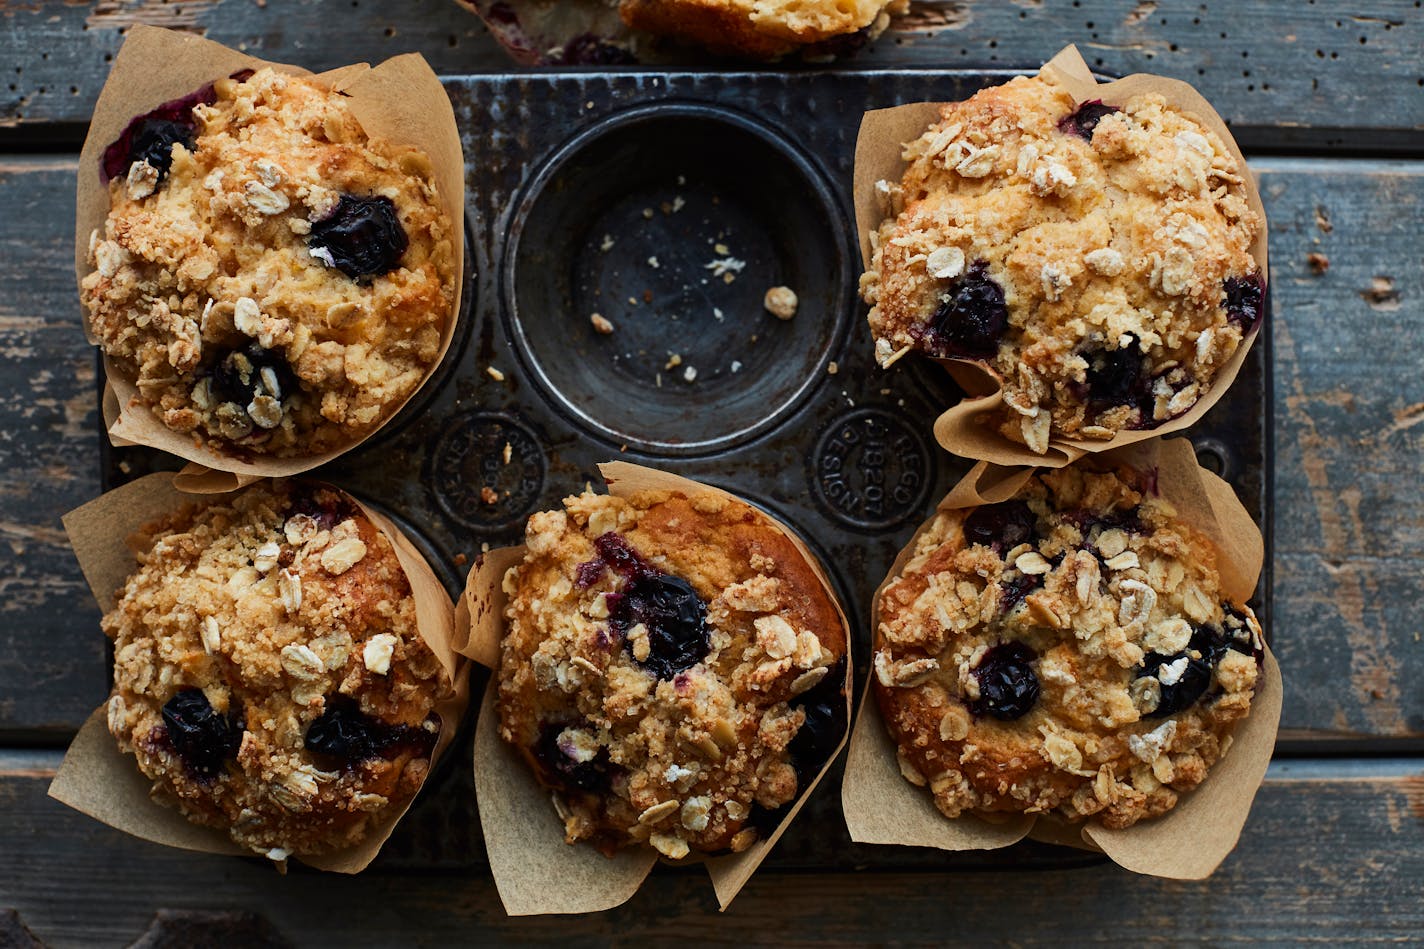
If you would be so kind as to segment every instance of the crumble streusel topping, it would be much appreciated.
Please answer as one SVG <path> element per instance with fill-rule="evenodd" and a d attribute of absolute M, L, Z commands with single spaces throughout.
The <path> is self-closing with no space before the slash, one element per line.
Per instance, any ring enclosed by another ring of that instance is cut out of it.
<path fill-rule="evenodd" d="M 1234 724 L 1248 714 L 1262 653 L 1259 625 L 1248 607 L 1221 599 L 1214 548 L 1205 537 L 1179 521 L 1172 506 L 1155 495 L 1149 478 L 1129 469 L 1098 473 L 1077 466 L 1035 475 L 1012 501 L 941 513 L 916 540 L 912 557 L 880 596 L 873 671 L 876 694 L 908 781 L 928 788 L 944 815 L 1014 811 L 1079 820 L 1092 817 L 1111 828 L 1166 813 L 1225 752 Z"/>
<path fill-rule="evenodd" d="M 1077 104 L 1067 91 L 1046 78 L 1019 78 L 943 107 L 941 119 L 903 149 L 908 165 L 901 182 L 879 182 L 886 217 L 871 237 L 873 259 L 861 282 L 879 362 L 886 367 L 909 351 L 981 361 L 1001 378 L 1006 407 L 998 427 L 1005 436 L 1043 454 L 1052 435 L 1104 441 L 1127 429 L 1151 429 L 1189 410 L 1206 392 L 1260 318 L 1265 280 L 1250 252 L 1263 224 L 1248 204 L 1245 170 L 1214 133 L 1152 93 L 1121 102 Z"/>
<path fill-rule="evenodd" d="M 90 237 L 91 272 L 81 283 L 90 331 L 103 350 L 137 386 L 138 397 L 166 426 L 223 450 L 286 456 L 330 451 L 371 431 L 416 388 L 435 364 L 452 305 L 458 272 L 448 220 L 441 207 L 429 159 L 417 148 L 368 139 L 343 97 L 307 79 L 266 70 L 217 81 L 211 88 L 137 118 L 105 155 L 111 207 L 103 232 Z"/>
<path fill-rule="evenodd" d="M 510 598 L 498 677 L 501 736 L 521 750 L 545 784 L 552 787 L 568 841 L 591 840 L 606 850 L 645 841 L 672 859 L 697 851 L 744 850 L 775 825 L 845 732 L 844 663 L 846 639 L 840 616 L 819 577 L 784 534 L 750 506 L 709 493 L 692 497 L 659 491 L 622 498 L 589 494 L 565 499 L 565 510 L 536 513 L 528 523 L 526 558 L 503 579 Z"/>
<path fill-rule="evenodd" d="M 330 489 L 292 483 L 251 487 L 232 500 L 191 507 L 147 527 L 137 540 L 139 564 L 101 625 L 115 643 L 114 689 L 108 705 L 108 725 L 123 751 L 135 755 L 156 796 L 198 823 L 224 829 L 236 843 L 272 857 L 329 852 L 357 843 L 384 814 L 408 801 L 424 782 L 441 723 L 434 707 L 453 693 L 441 666 L 419 635 L 412 589 L 390 543 L 346 496 Z"/>

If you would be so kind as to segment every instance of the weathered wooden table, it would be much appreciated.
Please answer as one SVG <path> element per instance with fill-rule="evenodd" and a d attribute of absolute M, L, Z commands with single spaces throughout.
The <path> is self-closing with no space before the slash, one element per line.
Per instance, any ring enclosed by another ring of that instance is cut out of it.
<path fill-rule="evenodd" d="M 476 20 L 447 0 L 101 0 L 0 0 L 0 535 L 7 551 L 0 590 L 0 945 L 26 944 L 27 932 L 47 944 L 190 944 L 208 939 L 352 945 L 523 939 L 584 943 L 649 939 L 744 942 L 1083 941 L 1424 941 L 1424 483 L 1424 10 L 1419 0 L 1344 2 L 1241 0 L 1229 5 L 1116 0 L 927 2 L 848 67 L 1033 67 L 1071 41 L 1104 73 L 1156 72 L 1193 81 L 1231 123 L 1260 178 L 1272 229 L 1273 347 L 1273 632 L 1287 687 L 1279 749 L 1238 849 L 1209 882 L 1177 883 L 1137 877 L 1105 864 L 1037 870 L 1035 854 L 1002 860 L 998 872 L 936 870 L 933 855 L 847 853 L 844 870 L 823 871 L 844 831 L 816 824 L 838 814 L 830 802 L 802 821 L 729 911 L 720 916 L 701 872 L 659 872 L 627 906 L 595 918 L 506 919 L 483 864 L 471 819 L 450 813 L 414 829 L 442 841 L 406 840 L 359 878 L 276 872 L 256 862 L 191 855 L 130 839 L 49 801 L 44 792 L 72 733 L 107 691 L 106 656 L 95 609 L 60 528 L 59 515 L 100 491 L 94 353 L 84 344 L 70 263 L 75 157 L 95 98 L 127 27 L 141 21 L 195 32 L 268 58 L 320 68 L 418 50 L 443 74 L 506 71 L 510 65 Z M 409 853 L 470 853 L 434 868 Z"/>

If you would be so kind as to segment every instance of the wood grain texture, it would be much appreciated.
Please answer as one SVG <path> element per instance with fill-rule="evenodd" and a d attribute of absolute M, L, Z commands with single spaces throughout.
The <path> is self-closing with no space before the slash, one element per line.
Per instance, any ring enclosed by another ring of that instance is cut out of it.
<path fill-rule="evenodd" d="M 1077 0 L 1071 3 L 1036 0 L 917 0 L 910 14 L 848 64 L 854 67 L 1036 67 L 1068 42 L 1078 42 L 1090 64 L 1108 73 L 1156 72 L 1192 81 L 1223 112 L 1247 147 L 1332 147 L 1419 150 L 1424 144 L 1424 17 L 1419 0 L 1362 0 L 1282 4 L 1279 0 L 1244 0 L 1225 6 L 1129 0 Z M 417 50 L 442 74 L 508 70 L 512 65 L 478 20 L 449 0 L 95 0 L 0 0 L 0 127 L 29 129 L 40 137 L 74 133 L 43 129 L 52 123 L 85 124 L 126 28 L 140 22 L 193 31 L 261 56 L 292 61 L 317 69 Z"/>
<path fill-rule="evenodd" d="M 700 870 L 657 872 L 629 904 L 597 917 L 506 919 L 491 881 L 481 869 L 419 874 L 393 871 L 381 862 L 357 878 L 293 869 L 285 878 L 256 861 L 189 854 L 127 838 L 43 796 L 58 754 L 0 752 L 0 840 L 6 841 L 6 859 L 0 862 L 0 911 L 12 908 L 37 937 L 52 946 L 121 946 L 143 933 L 158 909 L 257 913 L 295 945 L 367 946 L 532 941 L 573 946 L 696 940 L 700 944 L 852 945 L 963 942 L 1021 945 L 1090 943 L 1171 944 L 1249 940 L 1334 944 L 1416 940 L 1424 926 L 1424 780 L 1419 762 L 1405 760 L 1276 762 L 1272 767 L 1237 850 L 1211 880 L 1189 884 L 1134 876 L 1109 865 L 1040 873 L 760 873 L 725 914 L 718 914 L 706 876 Z"/>
<path fill-rule="evenodd" d="M 1345 735 L 1424 738 L 1424 646 L 1416 604 L 1424 593 L 1419 559 L 1424 548 L 1424 500 L 1419 476 L 1424 467 L 1424 386 L 1418 349 L 1424 340 L 1424 279 L 1417 221 L 1424 208 L 1424 163 L 1361 163 L 1348 171 L 1301 160 L 1274 160 L 1258 164 L 1271 224 L 1276 398 L 1275 541 L 1276 638 L 1283 667 L 1312 672 L 1286 676 L 1286 727 Z"/>
<path fill-rule="evenodd" d="M 73 162 L 70 158 L 0 158 L 0 421 L 0 544 L 5 566 L 0 571 L 0 722 L 5 732 L 28 738 L 63 738 L 106 694 L 105 653 L 97 628 L 98 611 L 75 565 L 59 516 L 98 493 L 99 481 L 95 355 L 83 340 L 72 266 Z"/>
<path fill-rule="evenodd" d="M 1424 691 L 1410 685 L 1424 679 L 1424 649 L 1413 605 L 1424 596 L 1424 497 L 1418 490 L 1418 472 L 1424 469 L 1424 379 L 1418 371 L 1418 346 L 1424 335 L 1424 284 L 1416 220 L 1424 203 L 1424 165 L 1396 162 L 1267 159 L 1256 163 L 1271 221 L 1276 342 L 1275 637 L 1288 691 L 1282 727 L 1294 743 L 1380 741 L 1388 748 L 1418 748 L 1424 736 Z M 0 736 L 63 742 L 104 695 L 107 670 L 95 612 L 59 528 L 58 516 L 97 493 L 97 435 L 92 354 L 83 340 L 68 251 L 73 164 L 67 157 L 10 159 L 0 171 L 0 432 L 0 530 L 16 565 L 0 578 Z M 1324 254 L 1330 269 L 1317 275 L 1307 257 Z"/>
<path fill-rule="evenodd" d="M 1103 73 L 1158 72 L 1192 81 L 1227 117 L 1248 152 L 1307 150 L 1330 157 L 1254 160 L 1271 221 L 1274 312 L 1274 640 L 1287 682 L 1281 747 L 1302 754 L 1424 751 L 1424 631 L 1414 605 L 1424 597 L 1424 387 L 1418 354 L 1424 339 L 1424 162 L 1361 160 L 1364 154 L 1424 155 L 1424 0 L 1239 0 L 1231 5 L 1140 0 L 915 0 L 910 15 L 848 67 L 1034 67 L 1070 41 Z M 1424 759 L 1282 759 L 1273 763 L 1240 846 L 1211 881 L 1189 885 L 1133 876 L 1108 865 L 1033 872 L 1054 858 L 1047 848 L 1014 850 L 946 872 L 935 851 L 849 846 L 841 826 L 832 777 L 729 912 L 719 915 L 704 873 L 659 871 L 629 904 L 599 917 L 506 919 L 486 870 L 465 761 L 442 770 L 371 871 L 355 879 L 167 850 L 106 829 L 44 796 L 60 751 L 0 749 L 0 945 L 105 946 L 190 943 L 221 915 L 254 933 L 299 945 L 368 946 L 533 941 L 581 946 L 616 942 L 821 945 L 983 943 L 1011 945 L 1268 941 L 1333 944 L 1418 942 L 1424 932 Z M 58 515 L 98 493 L 99 464 L 93 351 L 84 343 L 70 263 L 73 156 L 10 152 L 75 149 L 123 32 L 139 21 L 193 31 L 259 55 L 320 68 L 419 50 L 442 74 L 506 71 L 512 66 L 478 21 L 449 0 L 0 0 L 0 745 L 60 747 L 107 690 L 106 656 L 95 609 L 61 532 Z"/>

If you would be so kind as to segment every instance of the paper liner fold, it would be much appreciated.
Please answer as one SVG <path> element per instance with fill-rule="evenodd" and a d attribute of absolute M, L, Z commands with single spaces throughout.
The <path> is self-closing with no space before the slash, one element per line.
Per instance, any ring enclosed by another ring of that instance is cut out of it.
<path fill-rule="evenodd" d="M 400 405 L 393 406 L 381 423 L 355 441 L 319 455 L 275 459 L 241 451 L 231 455 L 172 430 L 137 400 L 137 388 L 107 355 L 103 359 L 106 382 L 104 417 L 111 442 L 116 445 L 144 445 L 166 451 L 200 466 L 232 474 L 227 483 L 231 490 L 264 477 L 288 477 L 319 466 L 358 446 L 391 421 L 428 381 L 448 353 L 459 317 L 464 279 L 464 160 L 453 108 L 437 76 L 419 54 L 402 54 L 372 68 L 364 63 L 342 67 L 312 77 L 323 84 L 350 97 L 348 104 L 369 138 L 419 146 L 429 157 L 450 227 L 455 292 L 442 335 L 439 355 L 422 381 Z M 77 285 L 91 270 L 87 260 L 90 233 L 103 230 L 109 210 L 109 191 L 99 172 L 102 153 L 134 117 L 243 69 L 271 68 L 293 75 L 312 76 L 300 67 L 264 61 L 194 35 L 139 24 L 130 30 L 98 99 L 78 163 L 75 238 L 75 268 Z M 85 335 L 95 344 L 85 319 Z"/>
<path fill-rule="evenodd" d="M 540 786 L 527 763 L 499 737 L 495 700 L 497 683 L 493 677 L 485 694 L 476 731 L 474 761 L 477 800 L 492 872 L 506 910 L 512 915 L 594 912 L 622 904 L 634 894 L 660 857 L 650 848 L 626 848 L 610 861 L 588 844 L 569 845 L 564 842 L 562 824 L 553 810 L 550 791 Z M 497 671 L 507 598 L 501 586 L 506 570 L 524 558 L 523 546 L 493 550 L 476 559 L 457 608 L 458 648 L 466 657 Z M 846 743 L 844 735 L 813 780 L 804 788 L 774 833 L 742 853 L 678 861 L 679 865 L 703 862 L 711 878 L 720 908 L 724 910 L 748 881 L 813 792 Z M 689 495 L 712 492 L 744 504 L 748 502 L 727 491 L 668 473 L 623 462 L 599 465 L 611 495 L 623 498 L 642 490 L 661 490 Z M 847 644 L 845 686 L 848 718 L 850 713 L 852 631 L 825 568 L 793 529 L 768 514 L 761 513 L 792 542 L 821 580 L 840 617 Z"/>
<path fill-rule="evenodd" d="M 1114 831 L 1088 820 L 1076 826 L 1055 818 L 1009 815 L 999 824 L 971 815 L 949 820 L 936 809 L 927 788 L 912 785 L 900 774 L 894 746 L 868 682 L 850 740 L 842 792 L 843 809 L 851 838 L 857 842 L 932 847 L 950 851 L 1000 848 L 1027 837 L 1102 852 L 1123 867 L 1138 873 L 1178 879 L 1201 879 L 1210 875 L 1235 846 L 1273 752 L 1284 696 L 1279 666 L 1268 648 L 1248 718 L 1235 724 L 1230 749 L 1196 789 L 1181 794 L 1177 806 L 1164 816 Z M 1189 439 L 1137 443 L 1079 462 L 1093 466 L 1123 463 L 1142 471 L 1155 471 L 1159 493 L 1176 507 L 1179 517 L 1211 538 L 1216 547 L 1223 594 L 1242 602 L 1253 593 L 1265 558 L 1261 535 L 1228 484 L 1199 466 Z M 1035 473 L 1033 468 L 1005 468 L 981 461 L 953 488 L 900 552 L 872 599 L 872 633 L 878 628 L 880 594 L 912 558 L 915 544 L 941 511 L 999 502 L 1013 495 Z"/>
<path fill-rule="evenodd" d="M 215 854 L 254 856 L 254 852 L 233 843 L 223 831 L 190 823 L 176 808 L 165 806 L 150 798 L 151 783 L 139 770 L 133 756 L 122 753 L 108 730 L 104 704 L 85 721 L 70 747 L 49 790 L 50 796 L 119 830 L 160 844 Z M 137 564 L 127 540 L 145 525 L 190 503 L 228 493 L 217 489 L 225 479 L 222 472 L 209 472 L 208 482 L 194 482 L 195 491 L 181 491 L 172 472 L 148 475 L 107 493 L 64 516 L 63 523 L 88 584 L 103 612 L 113 609 L 117 594 Z M 419 635 L 437 658 L 456 690 L 450 699 L 436 705 L 442 728 L 431 756 L 430 774 L 458 731 L 469 698 L 467 662 L 454 648 L 454 611 L 448 595 L 421 554 L 391 521 L 352 498 L 377 528 L 390 539 L 397 558 L 408 579 L 415 602 Z M 389 812 L 358 845 L 327 854 L 295 858 L 318 869 L 356 874 L 373 860 L 411 804 Z"/>
<path fill-rule="evenodd" d="M 1051 436 L 1046 454 L 1040 455 L 998 433 L 997 424 L 1005 411 L 1000 378 L 983 363 L 962 359 L 936 358 L 966 393 L 966 398 L 937 417 L 933 430 L 940 446 L 955 454 L 1004 466 L 1023 465 L 1059 468 L 1086 454 L 1102 453 L 1186 429 L 1195 423 L 1220 400 L 1242 368 L 1262 324 L 1260 320 L 1217 374 L 1209 391 L 1185 413 L 1152 429 L 1120 432 L 1108 441 Z M 1154 92 L 1216 134 L 1241 167 L 1248 204 L 1261 220 L 1261 230 L 1250 250 L 1263 277 L 1268 278 L 1267 229 L 1265 212 L 1254 177 L 1226 124 L 1205 98 L 1186 82 L 1148 74 L 1137 74 L 1099 85 L 1074 45 L 1069 45 L 1041 68 L 1040 76 L 1054 76 L 1078 103 L 1096 100 L 1119 103 L 1135 96 Z M 864 268 L 872 266 L 870 235 L 885 219 L 874 186 L 880 180 L 901 181 L 907 163 L 901 158 L 903 145 L 917 138 L 940 118 L 941 103 L 916 103 L 867 112 L 860 127 L 855 154 L 853 192 L 857 233 Z"/>

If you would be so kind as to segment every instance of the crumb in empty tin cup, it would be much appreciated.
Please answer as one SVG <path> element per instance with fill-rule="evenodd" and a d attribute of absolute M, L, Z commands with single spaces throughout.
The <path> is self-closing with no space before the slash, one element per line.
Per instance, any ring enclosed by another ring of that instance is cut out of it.
<path fill-rule="evenodd" d="M 764 306 L 767 311 L 781 320 L 791 320 L 795 315 L 799 302 L 796 293 L 787 286 L 776 286 L 767 290 L 764 299 Z"/>

